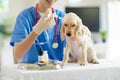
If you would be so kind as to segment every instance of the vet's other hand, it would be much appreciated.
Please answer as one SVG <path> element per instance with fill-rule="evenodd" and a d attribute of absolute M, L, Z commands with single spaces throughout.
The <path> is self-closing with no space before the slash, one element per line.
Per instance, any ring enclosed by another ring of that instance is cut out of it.
<path fill-rule="evenodd" d="M 33 30 L 36 34 L 40 35 L 39 34 L 45 30 L 46 30 L 53 27 L 55 24 L 54 16 L 55 17 L 56 16 L 55 13 L 50 13 L 52 14 L 47 13 L 42 16 L 41 17 L 35 26 L 34 26 Z"/>

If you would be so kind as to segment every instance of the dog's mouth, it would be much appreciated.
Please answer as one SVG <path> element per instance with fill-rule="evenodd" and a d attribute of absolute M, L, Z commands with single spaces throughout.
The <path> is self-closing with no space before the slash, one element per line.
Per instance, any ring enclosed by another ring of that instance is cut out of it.
<path fill-rule="evenodd" d="M 77 40 L 76 39 L 72 37 L 67 37 L 68 42 L 73 43 Z"/>

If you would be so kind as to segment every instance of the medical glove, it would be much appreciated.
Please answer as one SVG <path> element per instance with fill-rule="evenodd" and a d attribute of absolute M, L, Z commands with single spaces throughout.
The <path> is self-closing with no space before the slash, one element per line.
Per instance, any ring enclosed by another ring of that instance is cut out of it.
<path fill-rule="evenodd" d="M 53 27 L 55 24 L 55 22 L 54 17 L 57 16 L 53 13 L 49 14 L 50 13 L 47 13 L 42 16 L 41 17 L 35 26 L 33 27 L 33 31 L 37 34 L 39 35 L 40 33 L 48 29 Z"/>

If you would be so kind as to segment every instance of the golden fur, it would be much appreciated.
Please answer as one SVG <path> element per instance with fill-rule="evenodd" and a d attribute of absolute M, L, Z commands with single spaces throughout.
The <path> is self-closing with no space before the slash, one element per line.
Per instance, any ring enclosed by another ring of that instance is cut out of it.
<path fill-rule="evenodd" d="M 91 38 L 91 33 L 87 27 L 82 24 L 82 20 L 74 13 L 67 13 L 63 19 L 62 21 L 63 23 L 60 31 L 61 35 L 61 39 L 64 40 L 66 37 L 66 41 L 67 43 L 65 49 L 64 58 L 63 56 L 62 67 L 66 62 L 67 64 L 68 60 L 72 62 L 72 61 L 76 61 L 82 66 L 89 64 L 87 63 L 89 62 L 94 63 L 98 63 L 95 50 L 94 50 Z M 73 59 L 69 60 L 69 53 L 71 53 L 73 57 Z"/>

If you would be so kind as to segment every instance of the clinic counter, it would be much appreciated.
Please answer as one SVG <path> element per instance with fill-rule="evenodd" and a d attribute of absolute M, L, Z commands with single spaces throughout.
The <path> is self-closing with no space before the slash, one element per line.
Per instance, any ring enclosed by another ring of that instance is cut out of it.
<path fill-rule="evenodd" d="M 104 60 L 99 60 L 100 64 L 89 64 L 86 66 L 79 66 L 79 64 L 75 63 L 67 63 L 64 67 L 63 69 L 53 70 L 21 70 L 17 68 L 17 65 L 13 65 L 5 66 L 2 68 L 2 80 L 120 80 L 120 61 Z"/>

